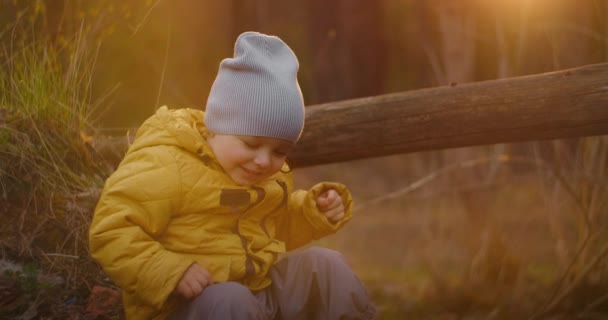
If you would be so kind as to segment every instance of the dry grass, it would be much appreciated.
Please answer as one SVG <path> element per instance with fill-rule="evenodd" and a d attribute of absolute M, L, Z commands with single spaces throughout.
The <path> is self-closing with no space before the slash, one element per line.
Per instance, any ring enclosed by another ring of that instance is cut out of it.
<path fill-rule="evenodd" d="M 100 276 L 98 267 L 88 257 L 87 234 L 92 212 L 101 186 L 108 172 L 89 146 L 90 139 L 87 135 L 89 111 L 96 105 L 89 100 L 89 89 L 94 56 L 86 50 L 81 37 L 83 30 L 63 45 L 56 45 L 44 38 L 40 39 L 33 37 L 30 29 L 24 28 L 18 22 L 0 34 L 11 36 L 0 49 L 0 167 L 0 247 L 2 260 L 17 261 L 25 264 L 24 269 L 1 275 L 0 315 L 30 318 L 45 314 L 65 314 L 57 309 L 67 306 L 64 301 L 87 298 L 78 294 L 90 289 L 90 283 Z M 59 279 L 48 284 L 37 280 L 50 278 Z"/>
<path fill-rule="evenodd" d="M 296 170 L 303 188 L 320 179 L 335 179 L 350 185 L 358 205 L 355 218 L 343 231 L 319 243 L 343 252 L 368 286 L 382 312 L 381 319 L 415 318 L 513 319 L 604 316 L 608 314 L 607 298 L 602 292 L 608 292 L 608 260 L 606 254 L 607 193 L 606 153 L 608 149 L 608 137 L 592 137 L 573 140 L 458 149 L 398 156 Z"/>

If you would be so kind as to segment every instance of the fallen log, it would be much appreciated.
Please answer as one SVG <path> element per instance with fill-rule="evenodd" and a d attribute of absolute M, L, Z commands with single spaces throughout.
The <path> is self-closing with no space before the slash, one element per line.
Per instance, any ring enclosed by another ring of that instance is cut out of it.
<path fill-rule="evenodd" d="M 608 134 L 608 62 L 567 70 L 527 76 L 425 89 L 309 106 L 307 110 L 306 124 L 302 137 L 292 158 L 292 166 L 301 167 L 418 151 L 490 144 L 599 135 Z"/>

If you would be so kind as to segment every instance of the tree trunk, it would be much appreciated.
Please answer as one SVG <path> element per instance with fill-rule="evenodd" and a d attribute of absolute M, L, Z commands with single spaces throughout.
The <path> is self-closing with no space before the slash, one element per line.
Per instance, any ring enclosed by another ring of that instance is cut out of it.
<path fill-rule="evenodd" d="M 317 103 L 342 100 L 350 98 L 375 95 L 381 93 L 384 87 L 386 52 L 384 36 L 381 31 L 382 15 L 381 4 L 377 2 L 369 2 L 361 3 L 349 1 L 330 1 L 312 0 L 307 3 L 309 16 L 314 18 L 309 25 L 312 61 L 311 66 L 313 91 L 311 99 L 312 103 Z"/>

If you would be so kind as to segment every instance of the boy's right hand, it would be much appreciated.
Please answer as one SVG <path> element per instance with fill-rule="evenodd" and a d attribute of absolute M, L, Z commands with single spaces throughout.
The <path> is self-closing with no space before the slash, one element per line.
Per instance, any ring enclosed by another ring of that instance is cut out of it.
<path fill-rule="evenodd" d="M 208 270 L 196 263 L 194 263 L 185 271 L 182 277 L 174 290 L 174 293 L 183 297 L 187 299 L 191 299 L 197 297 L 205 288 L 214 283 Z"/>

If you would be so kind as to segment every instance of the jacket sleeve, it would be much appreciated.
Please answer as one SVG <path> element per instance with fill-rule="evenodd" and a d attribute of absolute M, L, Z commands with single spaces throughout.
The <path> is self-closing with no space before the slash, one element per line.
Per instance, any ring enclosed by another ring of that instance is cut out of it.
<path fill-rule="evenodd" d="M 98 261 L 105 271 L 122 289 L 135 294 L 144 303 L 157 308 L 161 308 L 184 272 L 194 261 L 184 259 L 177 254 L 166 250 L 156 239 L 166 229 L 172 214 L 179 210 L 180 194 L 180 182 L 178 165 L 168 146 L 144 149 L 128 155 L 120 166 L 107 181 L 97 206 L 89 232 L 89 246 L 93 258 Z"/>
<path fill-rule="evenodd" d="M 338 230 L 348 221 L 352 218 L 352 196 L 346 187 L 342 184 L 329 182 L 325 182 L 314 185 L 309 191 L 302 190 L 298 190 L 291 193 L 288 203 L 288 207 L 287 214 L 281 216 L 277 222 L 277 237 L 285 242 L 287 250 L 292 250 L 307 244 L 312 241 L 334 233 Z M 316 204 L 316 198 L 325 191 L 330 189 L 334 189 L 339 193 L 343 201 L 345 212 L 344 218 L 337 222 L 333 223 L 328 220 L 325 215 L 318 210 Z"/>

